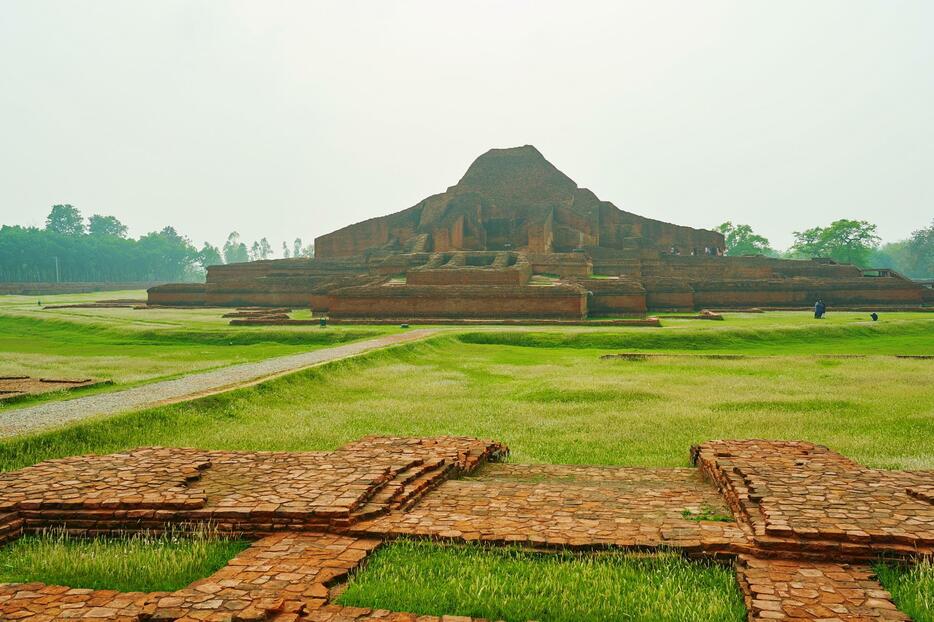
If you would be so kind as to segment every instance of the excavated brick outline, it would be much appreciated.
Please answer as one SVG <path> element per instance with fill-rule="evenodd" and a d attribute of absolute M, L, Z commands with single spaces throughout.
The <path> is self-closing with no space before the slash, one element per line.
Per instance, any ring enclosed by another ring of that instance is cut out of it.
<path fill-rule="evenodd" d="M 256 539 L 253 545 L 213 575 L 172 593 L 124 593 L 37 584 L 0 584 L 0 620 L 52 621 L 80 618 L 131 621 L 370 621 L 462 621 L 470 618 L 425 616 L 329 604 L 331 593 L 382 541 L 401 536 L 528 546 L 540 549 L 676 549 L 689 556 L 733 559 L 750 620 L 908 620 L 874 578 L 867 562 L 881 555 L 906 558 L 934 554 L 934 473 L 868 470 L 822 446 L 790 441 L 713 441 L 691 448 L 697 469 L 648 469 L 546 465 L 493 464 L 509 454 L 502 444 L 463 437 L 422 438 L 367 437 L 331 452 L 235 452 L 147 447 L 123 453 L 53 460 L 0 476 L 0 543 L 53 526 L 86 536 L 185 528 L 209 521 L 219 531 Z"/>

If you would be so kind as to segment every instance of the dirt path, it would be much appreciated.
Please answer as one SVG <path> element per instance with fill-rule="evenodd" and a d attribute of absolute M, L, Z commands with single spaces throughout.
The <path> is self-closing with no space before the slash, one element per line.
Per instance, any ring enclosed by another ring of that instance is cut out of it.
<path fill-rule="evenodd" d="M 411 331 L 355 342 L 340 346 L 230 366 L 206 372 L 188 375 L 181 378 L 151 383 L 132 388 L 59 401 L 42 403 L 35 406 L 0 412 L 0 438 L 13 436 L 101 415 L 110 415 L 165 404 L 178 402 L 254 384 L 271 378 L 328 362 L 357 355 L 384 347 L 423 339 L 440 332 L 436 329 L 417 329 Z"/>

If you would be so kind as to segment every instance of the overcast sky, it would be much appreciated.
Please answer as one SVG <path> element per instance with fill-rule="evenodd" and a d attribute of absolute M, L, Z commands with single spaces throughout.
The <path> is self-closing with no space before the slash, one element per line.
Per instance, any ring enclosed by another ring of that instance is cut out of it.
<path fill-rule="evenodd" d="M 596 2 L 492 1 L 426 2 L 121 0 L 0 0 L 0 224 L 42 225 L 52 203 L 72 203 L 84 212 L 118 216 L 135 236 L 171 224 L 194 241 L 219 244 L 234 229 L 250 241 L 266 235 L 277 249 L 283 239 L 311 238 L 348 224 L 408 207 L 456 183 L 473 159 L 490 148 L 532 144 L 581 186 L 631 212 L 680 224 L 709 228 L 727 220 L 751 224 L 781 249 L 791 243 L 791 232 L 845 217 L 872 220 L 885 240 L 902 239 L 934 218 L 934 2 L 927 0 Z"/>

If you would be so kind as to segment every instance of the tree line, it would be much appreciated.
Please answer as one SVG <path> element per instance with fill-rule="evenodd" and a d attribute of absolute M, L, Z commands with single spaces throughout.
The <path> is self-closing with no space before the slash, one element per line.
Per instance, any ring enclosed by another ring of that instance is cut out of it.
<path fill-rule="evenodd" d="M 232 232 L 221 249 L 205 241 L 200 250 L 171 226 L 132 239 L 127 236 L 127 227 L 115 217 L 95 214 L 86 219 L 77 208 L 68 204 L 52 206 L 43 228 L 3 225 L 0 229 L 0 282 L 67 282 L 202 281 L 207 266 L 272 258 L 273 248 L 265 237 L 248 246 L 237 232 Z M 313 257 L 313 245 L 304 245 L 299 237 L 290 246 L 282 242 L 283 257 Z"/>
<path fill-rule="evenodd" d="M 726 254 L 730 256 L 757 255 L 796 259 L 828 258 L 841 263 L 849 263 L 864 268 L 890 268 L 908 277 L 919 279 L 934 278 L 934 220 L 926 227 L 916 230 L 905 240 L 881 244 L 876 225 L 863 220 L 840 219 L 824 227 L 817 227 L 793 232 L 794 242 L 790 248 L 783 252 L 772 249 L 768 239 L 754 232 L 750 225 L 724 222 L 715 229 L 724 235 L 727 249 Z"/>

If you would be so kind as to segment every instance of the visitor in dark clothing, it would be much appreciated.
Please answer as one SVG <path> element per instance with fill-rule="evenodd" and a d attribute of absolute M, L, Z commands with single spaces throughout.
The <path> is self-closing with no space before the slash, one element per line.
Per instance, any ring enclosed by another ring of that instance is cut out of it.
<path fill-rule="evenodd" d="M 818 299 L 814 306 L 814 315 L 815 319 L 821 319 L 826 311 L 826 306 L 822 299 Z"/>

